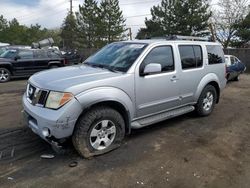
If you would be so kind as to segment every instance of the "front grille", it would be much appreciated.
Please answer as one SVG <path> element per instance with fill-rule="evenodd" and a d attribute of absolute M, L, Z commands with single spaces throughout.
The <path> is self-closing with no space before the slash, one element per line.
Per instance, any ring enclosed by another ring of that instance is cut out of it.
<path fill-rule="evenodd" d="M 30 84 L 28 84 L 26 92 L 27 99 L 31 104 L 39 106 L 43 106 L 45 105 L 48 93 L 48 91 L 44 90 L 42 90 Z"/>
<path fill-rule="evenodd" d="M 40 98 L 39 96 L 38 104 L 43 105 L 45 105 L 47 98 L 48 92 L 46 91 L 41 91 Z"/>

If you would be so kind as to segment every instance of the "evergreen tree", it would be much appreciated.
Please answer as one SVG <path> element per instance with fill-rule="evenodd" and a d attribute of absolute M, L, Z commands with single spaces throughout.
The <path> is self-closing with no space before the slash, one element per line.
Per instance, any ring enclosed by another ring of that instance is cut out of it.
<path fill-rule="evenodd" d="M 61 28 L 61 37 L 63 42 L 63 46 L 66 50 L 71 49 L 71 50 L 76 48 L 77 46 L 77 24 L 75 16 L 71 13 L 69 13 L 64 20 L 64 21 Z"/>
<path fill-rule="evenodd" d="M 125 29 L 125 20 L 123 17 L 122 11 L 120 9 L 119 4 L 119 0 L 103 0 L 100 4 L 100 14 L 101 20 L 99 29 L 101 32 L 102 40 L 104 40 L 104 42 L 108 42 L 108 43 L 119 40 L 122 38 L 122 34 L 124 33 Z"/>
<path fill-rule="evenodd" d="M 152 36 L 156 36 L 171 35 L 175 34 L 184 35 L 201 36 L 208 33 L 208 21 L 211 16 L 211 12 L 208 11 L 209 5 L 207 0 L 162 0 L 161 4 L 157 6 L 152 6 L 151 11 L 152 18 L 145 20 L 146 29 L 141 29 L 136 38 L 141 38 L 147 36 L 147 37 Z"/>
<path fill-rule="evenodd" d="M 241 40 L 235 45 L 243 47 L 250 41 L 250 13 L 248 13 L 248 14 L 243 21 L 241 21 L 238 25 L 238 30 L 236 34 L 236 36 Z"/>
<path fill-rule="evenodd" d="M 81 42 L 84 46 L 83 47 L 93 48 L 94 47 L 98 47 L 98 42 L 100 39 L 99 27 L 101 18 L 99 16 L 100 12 L 96 1 L 94 0 L 85 0 L 82 6 L 80 4 L 79 7 L 79 12 L 76 13 L 77 23 L 79 31 L 79 35 Z"/>

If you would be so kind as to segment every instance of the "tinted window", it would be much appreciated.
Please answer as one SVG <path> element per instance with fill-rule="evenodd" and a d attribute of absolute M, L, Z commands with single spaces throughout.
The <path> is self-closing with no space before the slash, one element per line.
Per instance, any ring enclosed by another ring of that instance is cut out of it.
<path fill-rule="evenodd" d="M 225 62 L 224 57 L 224 53 L 221 47 L 222 46 L 210 45 L 205 46 L 207 47 L 208 56 L 209 62 L 209 64 L 214 64 L 223 63 Z"/>
<path fill-rule="evenodd" d="M 5 58 L 10 58 L 11 59 L 15 57 L 17 52 L 16 50 L 7 50 L 1 54 L 0 57 Z"/>
<path fill-rule="evenodd" d="M 60 58 L 61 56 L 60 52 L 54 51 L 50 51 L 52 50 L 48 51 L 47 55 L 48 53 L 48 57 L 53 58 Z"/>
<path fill-rule="evenodd" d="M 171 46 L 160 46 L 162 47 L 157 47 L 151 50 L 144 60 L 140 70 L 141 71 L 144 69 L 147 64 L 154 63 L 161 64 L 162 68 L 162 72 L 170 71 L 174 70 L 174 62 L 172 48 Z"/>
<path fill-rule="evenodd" d="M 181 59 L 182 69 L 187 69 L 201 67 L 203 63 L 202 50 L 200 46 L 194 45 L 190 46 L 186 45 L 181 45 L 183 46 L 179 46 L 179 50 Z"/>
<path fill-rule="evenodd" d="M 26 51 L 20 51 L 18 55 L 19 55 L 20 59 L 32 59 L 33 57 L 33 51 L 29 50 L 24 50 Z"/>
<path fill-rule="evenodd" d="M 37 50 L 35 51 L 34 52 L 34 57 L 37 58 L 47 58 L 48 57 L 45 50 Z"/>
<path fill-rule="evenodd" d="M 236 62 L 235 58 L 231 56 L 230 59 L 231 59 L 231 63 L 232 65 L 236 63 Z"/>

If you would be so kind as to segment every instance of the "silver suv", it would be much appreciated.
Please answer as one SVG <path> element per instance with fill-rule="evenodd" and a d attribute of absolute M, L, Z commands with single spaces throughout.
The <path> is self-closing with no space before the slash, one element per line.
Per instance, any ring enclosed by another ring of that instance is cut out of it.
<path fill-rule="evenodd" d="M 221 45 L 211 42 L 184 40 L 134 40 L 136 41 L 116 42 L 108 45 L 89 58 L 81 65 L 55 69 L 38 73 L 34 75 L 29 79 L 26 92 L 23 97 L 23 104 L 26 123 L 37 134 L 50 143 L 58 145 L 68 138 L 72 138 L 74 146 L 81 156 L 88 157 L 105 153 L 118 147 L 122 142 L 125 135 L 130 133 L 132 129 L 138 129 L 174 117 L 190 112 L 194 110 L 201 116 L 207 116 L 213 111 L 215 104 L 219 102 L 220 92 L 226 86 L 224 55 Z"/>

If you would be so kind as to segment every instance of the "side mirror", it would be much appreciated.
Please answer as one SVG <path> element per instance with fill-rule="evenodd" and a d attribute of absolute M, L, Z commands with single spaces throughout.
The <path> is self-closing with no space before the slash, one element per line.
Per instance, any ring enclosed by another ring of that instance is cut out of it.
<path fill-rule="evenodd" d="M 161 64 L 155 63 L 151 63 L 147 65 L 146 65 L 142 73 L 142 77 L 143 76 L 150 74 L 157 73 L 161 72 L 162 68 Z"/>
<path fill-rule="evenodd" d="M 15 61 L 19 59 L 20 59 L 22 58 L 18 55 L 14 58 L 15 60 Z"/>

